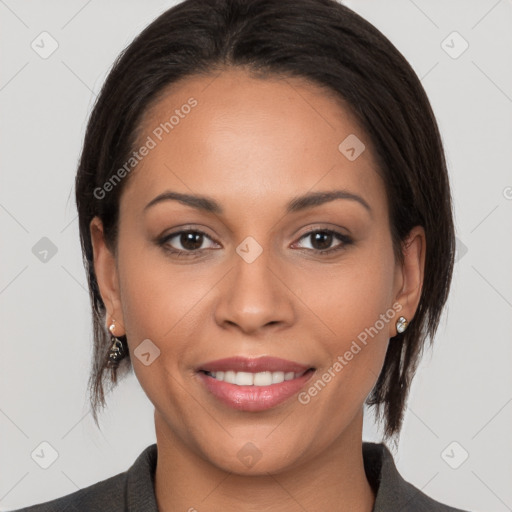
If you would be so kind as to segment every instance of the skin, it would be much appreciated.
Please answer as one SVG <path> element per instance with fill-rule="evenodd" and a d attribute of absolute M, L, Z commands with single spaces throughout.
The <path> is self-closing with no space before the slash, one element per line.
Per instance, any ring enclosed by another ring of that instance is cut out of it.
<path fill-rule="evenodd" d="M 225 68 L 218 76 L 193 76 L 173 86 L 143 118 L 141 142 L 192 96 L 199 104 L 138 164 L 121 196 L 117 258 L 106 248 L 100 219 L 91 221 L 95 269 L 101 293 L 108 311 L 107 326 L 115 319 L 117 337 L 126 333 L 135 374 L 154 407 L 158 457 L 155 478 L 155 496 L 160 510 L 257 511 L 371 511 L 376 498 L 364 472 L 362 453 L 363 403 L 375 384 L 383 364 L 389 338 L 395 335 L 398 315 L 412 320 L 418 304 L 423 280 L 425 241 L 424 229 L 416 226 L 410 233 L 403 266 L 394 260 L 384 184 L 377 173 L 371 142 L 342 102 L 319 86 L 297 78 L 253 78 L 245 70 Z M 310 382 L 320 379 L 359 335 L 395 304 L 403 307 L 306 406 L 295 397 L 264 412 L 239 412 L 218 402 L 202 385 L 194 369 L 201 363 L 234 355 L 282 357 L 317 368 Z M 287 215 L 284 208 L 289 199 L 312 191 L 345 189 L 362 197 L 371 206 L 371 213 L 355 200 L 339 199 Z M 176 201 L 163 201 L 143 212 L 145 205 L 166 190 L 209 196 L 223 206 L 223 214 L 204 212 Z M 197 228 L 208 234 L 197 242 L 196 257 L 176 257 L 164 249 L 188 250 L 177 235 L 161 247 L 155 240 L 171 233 Z M 350 134 L 356 134 L 367 148 L 355 161 L 349 161 L 337 147 Z M 148 337 L 160 350 L 161 354 L 147 367 L 132 352 Z M 335 236 L 323 245 L 305 234 L 312 229 L 332 229 L 351 237 L 354 243 L 345 245 Z M 250 235 L 264 251 L 249 264 L 234 249 Z M 244 465 L 236 454 L 250 441 L 262 456 L 252 468 Z M 319 254 L 320 249 L 342 247 L 328 255 Z"/>

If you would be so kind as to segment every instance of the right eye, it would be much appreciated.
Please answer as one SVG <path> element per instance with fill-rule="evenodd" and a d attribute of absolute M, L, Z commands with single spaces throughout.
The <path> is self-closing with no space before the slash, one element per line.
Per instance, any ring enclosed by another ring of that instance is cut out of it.
<path fill-rule="evenodd" d="M 205 232 L 195 229 L 189 229 L 176 232 L 167 235 L 161 238 L 158 242 L 165 250 L 177 256 L 192 257 L 198 256 L 202 252 L 208 249 L 204 248 L 201 248 L 206 238 L 215 243 Z M 173 244 L 181 245 L 182 248 L 177 248 L 173 247 Z"/>

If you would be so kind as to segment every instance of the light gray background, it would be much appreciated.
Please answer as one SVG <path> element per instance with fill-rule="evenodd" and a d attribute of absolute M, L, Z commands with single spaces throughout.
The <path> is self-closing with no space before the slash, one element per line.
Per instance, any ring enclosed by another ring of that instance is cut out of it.
<path fill-rule="evenodd" d="M 117 55 L 151 20 L 176 2 L 166 1 L 54 1 L 0 0 L 0 73 L 1 143 L 0 224 L 1 228 L 0 305 L 0 510 L 4 511 L 62 496 L 126 470 L 145 447 L 155 441 L 152 406 L 132 374 L 110 397 L 108 411 L 101 417 L 102 431 L 97 430 L 90 416 L 86 388 L 91 352 L 91 333 L 89 303 L 80 251 L 73 188 L 74 176 L 87 116 L 107 72 Z M 511 376 L 512 290 L 512 2 L 508 0 L 393 0 L 350 0 L 345 3 L 379 28 L 409 60 L 427 91 L 439 123 L 446 150 L 453 191 L 458 241 L 458 256 L 451 295 L 432 351 L 427 350 L 413 383 L 395 464 L 405 478 L 434 498 L 461 508 L 484 512 L 512 510 L 512 380 Z M 51 56 L 44 60 L 30 46 L 43 30 L 49 32 L 60 46 Z M 58 452 L 58 459 L 47 469 L 42 469 L 30 455 L 45 440 Z M 44 264 L 31 250 L 42 237 L 49 237 L 58 252 Z M 370 416 L 366 416 L 364 440 L 381 440 Z M 445 51 L 458 52 L 463 41 L 448 35 L 457 30 L 470 47 L 456 59 Z M 470 456 L 455 470 L 462 460 L 464 449 Z"/>

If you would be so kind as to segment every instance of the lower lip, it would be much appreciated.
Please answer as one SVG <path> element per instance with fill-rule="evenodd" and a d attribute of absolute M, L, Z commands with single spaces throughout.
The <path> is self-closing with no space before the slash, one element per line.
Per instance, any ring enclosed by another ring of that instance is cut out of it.
<path fill-rule="evenodd" d="M 313 375 L 314 370 L 309 370 L 304 374 L 297 378 L 266 386 L 241 386 L 218 380 L 200 371 L 199 376 L 201 380 L 209 391 L 224 404 L 235 409 L 245 411 L 261 411 L 269 409 L 283 402 L 298 392 Z"/>

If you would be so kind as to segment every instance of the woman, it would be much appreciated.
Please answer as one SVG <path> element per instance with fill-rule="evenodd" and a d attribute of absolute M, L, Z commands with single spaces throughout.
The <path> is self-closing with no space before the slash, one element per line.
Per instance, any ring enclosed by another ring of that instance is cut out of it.
<path fill-rule="evenodd" d="M 94 361 L 90 382 L 94 418 L 105 403 L 104 385 L 114 384 L 132 368 L 155 409 L 156 443 L 143 451 L 128 471 L 61 498 L 22 510 L 239 511 L 457 511 L 430 498 L 400 477 L 386 444 L 362 442 L 363 406 L 375 406 L 388 441 L 399 434 L 410 384 L 426 338 L 434 336 L 449 291 L 454 259 L 454 232 L 448 175 L 437 125 L 422 85 L 405 59 L 377 29 L 346 7 L 330 0 L 187 0 L 162 14 L 123 52 L 107 78 L 89 122 L 75 185 L 81 238 L 94 315 Z"/>

